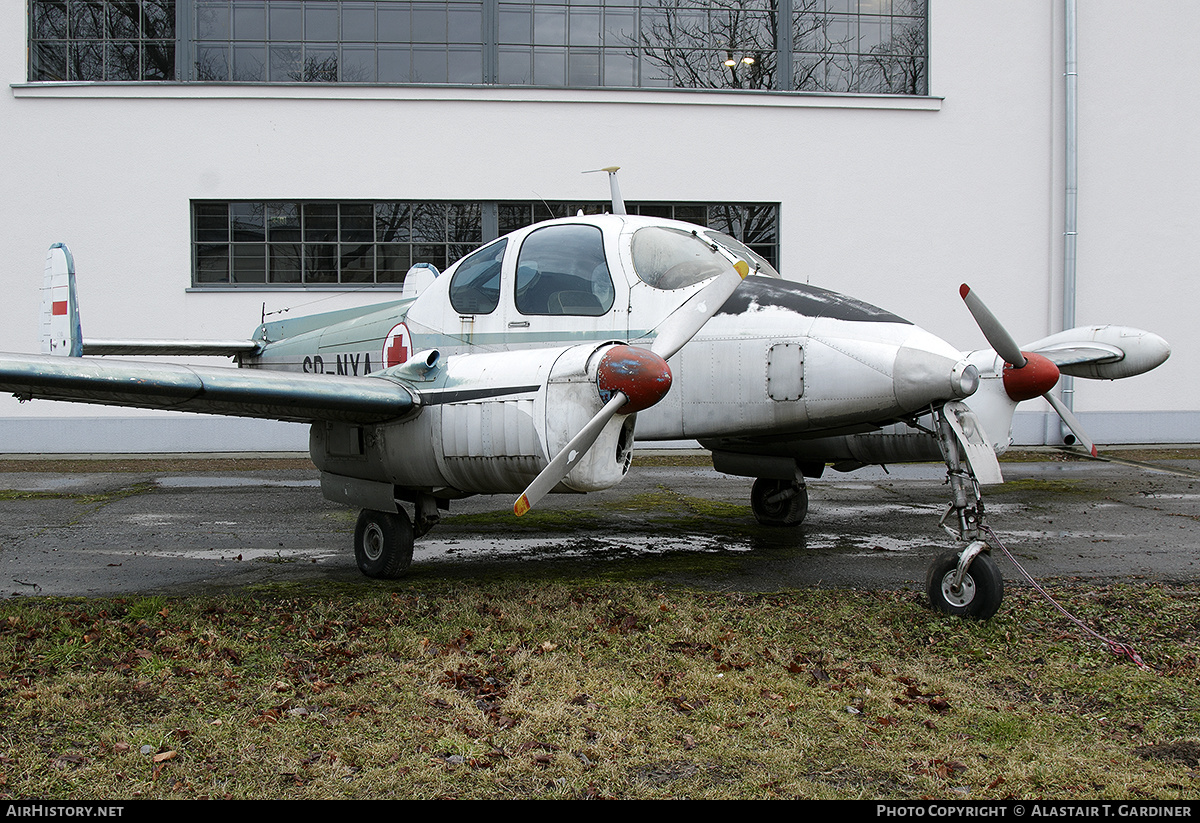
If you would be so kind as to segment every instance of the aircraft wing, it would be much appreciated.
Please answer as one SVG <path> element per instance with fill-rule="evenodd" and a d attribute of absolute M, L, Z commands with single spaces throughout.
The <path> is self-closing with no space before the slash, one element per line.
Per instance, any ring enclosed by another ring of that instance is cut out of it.
<path fill-rule="evenodd" d="M 1162 364 L 1170 356 L 1170 346 L 1158 335 L 1135 328 L 1113 325 L 1079 327 L 1060 332 L 1027 345 L 1023 350 L 1039 354 L 1053 362 L 1062 374 L 1092 379 L 1119 379 L 1144 373 Z"/>
<path fill-rule="evenodd" d="M 1036 352 L 1052 361 L 1058 367 L 1085 364 L 1100 364 L 1117 362 L 1125 356 L 1123 351 L 1113 346 L 1106 345 L 1094 344 L 1065 344 L 1044 348 Z"/>
<path fill-rule="evenodd" d="M 401 383 L 385 377 L 346 377 L 219 367 L 202 368 L 183 365 L 0 353 L 0 391 L 12 392 L 19 399 L 43 399 L 305 422 L 321 420 L 356 423 L 374 423 L 397 418 L 413 410 L 420 402 L 415 392 Z"/>

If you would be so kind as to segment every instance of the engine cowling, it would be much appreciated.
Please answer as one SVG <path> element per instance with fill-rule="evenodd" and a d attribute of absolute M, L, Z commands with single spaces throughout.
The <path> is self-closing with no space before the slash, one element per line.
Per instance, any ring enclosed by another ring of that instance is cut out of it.
<path fill-rule="evenodd" d="M 450 497 L 481 493 L 520 493 L 603 405 L 598 384 L 605 355 L 619 346 L 587 344 L 575 347 L 461 355 L 447 358 L 422 377 L 407 373 L 402 376 L 421 398 L 421 413 L 404 420 L 364 426 L 328 423 L 313 424 L 310 437 L 310 454 L 323 473 Z M 596 443 L 557 487 L 561 491 L 593 491 L 612 487 L 624 477 L 632 458 L 634 414 L 618 414 L 606 425 Z M 354 504 L 354 493 L 339 491 L 331 499 Z M 376 500 L 381 492 L 377 487 L 371 497 Z"/>

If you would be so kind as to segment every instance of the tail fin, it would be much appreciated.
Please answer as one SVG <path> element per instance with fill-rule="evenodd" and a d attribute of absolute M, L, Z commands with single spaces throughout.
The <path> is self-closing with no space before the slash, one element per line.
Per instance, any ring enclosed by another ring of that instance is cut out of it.
<path fill-rule="evenodd" d="M 78 357 L 82 356 L 82 337 L 75 280 L 73 257 L 65 244 L 55 243 L 48 251 L 44 273 L 41 312 L 41 352 L 54 355 Z"/>
<path fill-rule="evenodd" d="M 85 343 L 82 335 L 73 257 L 65 244 L 57 243 L 50 247 L 46 260 L 42 297 L 40 326 L 42 353 L 58 356 L 81 357 L 87 355 L 239 356 L 256 354 L 262 347 L 257 340 L 160 340 L 90 339 Z"/>

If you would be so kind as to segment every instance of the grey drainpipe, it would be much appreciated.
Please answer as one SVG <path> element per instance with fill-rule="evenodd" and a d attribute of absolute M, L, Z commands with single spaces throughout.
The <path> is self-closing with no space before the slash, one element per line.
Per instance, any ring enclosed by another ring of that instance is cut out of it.
<path fill-rule="evenodd" d="M 1062 321 L 1064 330 L 1076 326 L 1076 268 L 1078 173 L 1077 152 L 1077 33 L 1076 0 L 1065 0 L 1065 167 L 1064 273 Z M 1060 381 L 1062 401 L 1067 408 L 1073 410 L 1073 378 L 1064 374 Z M 1060 437 L 1069 444 L 1075 441 L 1067 426 L 1060 421 Z"/>

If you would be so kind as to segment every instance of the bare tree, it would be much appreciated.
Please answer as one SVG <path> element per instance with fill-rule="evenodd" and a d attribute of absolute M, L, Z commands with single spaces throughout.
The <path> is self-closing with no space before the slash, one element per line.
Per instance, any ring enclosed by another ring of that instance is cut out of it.
<path fill-rule="evenodd" d="M 678 88 L 789 89 L 807 91 L 925 94 L 926 83 L 925 0 L 895 0 L 894 15 L 830 12 L 826 0 L 792 0 L 790 20 L 781 20 L 777 0 L 654 0 L 642 6 L 642 22 L 637 39 L 630 37 L 630 52 L 642 59 L 650 74 L 643 74 L 643 85 L 657 73 L 658 79 Z M 781 64 L 778 46 L 781 25 L 790 39 L 790 65 Z M 867 26 L 886 28 L 892 36 L 884 42 L 868 45 Z"/>
<path fill-rule="evenodd" d="M 639 51 L 645 64 L 657 67 L 660 77 L 675 87 L 694 88 L 766 89 L 777 88 L 778 52 L 778 0 L 717 0 L 685 6 L 673 0 L 654 0 L 653 4 L 643 6 L 640 43 L 630 43 L 635 54 Z"/>
<path fill-rule="evenodd" d="M 893 35 L 892 39 L 873 48 L 871 53 L 864 61 L 873 90 L 885 93 L 916 95 L 926 94 L 928 85 L 926 69 L 927 38 L 923 20 L 914 20 L 902 23 L 898 20 L 893 23 Z"/>
<path fill-rule="evenodd" d="M 834 14 L 821 11 L 819 0 L 803 0 L 803 7 L 794 17 L 793 86 L 795 90 L 894 94 L 924 94 L 926 85 L 925 70 L 927 49 L 925 21 L 925 0 L 893 0 L 893 15 Z M 873 43 L 867 33 L 872 28 L 876 31 L 885 30 L 891 34 L 885 41 Z"/>

